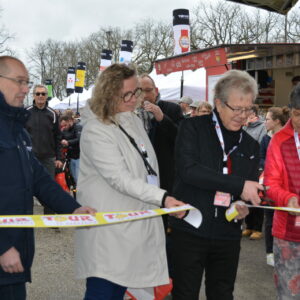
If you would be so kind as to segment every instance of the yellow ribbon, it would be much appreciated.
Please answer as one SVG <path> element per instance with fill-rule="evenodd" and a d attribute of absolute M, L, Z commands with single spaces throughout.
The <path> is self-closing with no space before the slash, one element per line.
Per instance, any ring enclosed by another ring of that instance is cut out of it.
<path fill-rule="evenodd" d="M 95 216 L 87 214 L 67 214 L 45 215 L 6 215 L 0 216 L 0 228 L 36 228 L 59 227 L 76 227 L 95 226 L 112 224 L 137 220 L 160 216 L 166 214 L 195 209 L 189 205 L 179 206 L 179 207 L 155 209 L 151 210 L 145 210 L 121 212 L 114 212 L 96 213 Z"/>
<path fill-rule="evenodd" d="M 266 209 L 282 211 L 298 213 L 300 214 L 300 209 L 298 208 L 282 207 L 264 206 L 257 206 L 245 204 L 244 203 L 241 205 L 245 205 L 248 207 L 258 208 L 262 209 Z M 238 213 L 235 207 L 235 203 L 233 203 L 233 205 L 229 207 L 226 211 L 225 216 L 226 218 L 229 222 L 232 221 L 237 215 L 238 217 Z M 237 204 L 241 204 L 240 202 Z"/>

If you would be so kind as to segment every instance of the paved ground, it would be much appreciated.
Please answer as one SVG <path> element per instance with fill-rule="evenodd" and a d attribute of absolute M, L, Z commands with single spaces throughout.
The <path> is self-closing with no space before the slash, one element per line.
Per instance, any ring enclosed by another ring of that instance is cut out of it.
<path fill-rule="evenodd" d="M 36 229 L 36 251 L 33 269 L 33 283 L 27 285 L 28 296 L 28 300 L 82 300 L 84 291 L 84 281 L 75 279 L 73 260 L 73 239 L 74 229 L 63 229 L 58 233 L 51 229 Z M 242 245 L 241 255 L 235 291 L 235 300 L 267 300 L 276 299 L 273 281 L 273 271 L 272 267 L 266 265 L 265 260 L 264 244 L 263 240 L 259 241 L 251 241 L 243 238 Z M 201 291 L 199 299 L 205 299 L 203 291 Z"/>

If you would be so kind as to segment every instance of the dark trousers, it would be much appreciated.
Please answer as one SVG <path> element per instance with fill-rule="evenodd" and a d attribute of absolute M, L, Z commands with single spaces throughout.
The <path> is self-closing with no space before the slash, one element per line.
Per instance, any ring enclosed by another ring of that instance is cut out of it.
<path fill-rule="evenodd" d="M 171 234 L 174 266 L 173 275 L 173 300 L 198 300 L 199 296 L 203 272 L 205 271 L 205 279 L 206 295 L 208 300 L 232 300 L 234 287 L 238 265 L 240 249 L 240 240 L 236 241 L 220 240 L 207 239 L 198 237 L 185 232 L 173 230 Z"/>
<path fill-rule="evenodd" d="M 257 231 L 262 232 L 262 228 L 264 216 L 264 211 L 263 209 L 255 208 L 249 208 L 249 214 L 245 217 L 246 228 L 249 229 Z"/>
<path fill-rule="evenodd" d="M 265 239 L 266 253 L 273 253 L 273 242 L 272 229 L 272 225 L 273 221 L 274 211 L 266 209 L 265 212 Z"/>
<path fill-rule="evenodd" d="M 44 166 L 50 175 L 54 180 L 55 176 L 55 158 L 38 158 L 39 162 Z M 54 211 L 49 208 L 43 204 L 44 208 L 44 214 L 55 214 Z"/>
<path fill-rule="evenodd" d="M 26 298 L 26 290 L 25 283 L 19 283 L 15 284 L 1 286 L 0 284 L 0 299 L 3 300 L 25 300 Z"/>
<path fill-rule="evenodd" d="M 96 277 L 88 277 L 86 283 L 86 291 L 85 295 L 84 300 L 123 300 L 124 296 L 125 293 L 127 288 L 114 283 L 104 279 Z"/>

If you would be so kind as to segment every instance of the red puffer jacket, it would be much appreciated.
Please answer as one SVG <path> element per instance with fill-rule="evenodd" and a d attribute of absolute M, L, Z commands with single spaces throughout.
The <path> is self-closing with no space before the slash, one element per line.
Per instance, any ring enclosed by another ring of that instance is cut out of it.
<path fill-rule="evenodd" d="M 294 130 L 290 119 L 282 130 L 281 130 L 272 137 L 270 144 L 268 148 L 265 166 L 264 181 L 265 185 L 270 187 L 267 193 L 268 197 L 275 201 L 275 205 L 286 207 L 290 198 L 295 197 L 299 198 L 299 192 L 295 192 L 298 190 L 293 181 L 297 174 L 300 176 L 300 162 L 298 156 L 294 139 Z M 300 226 L 295 226 L 296 218 L 287 212 L 275 211 L 273 222 L 273 228 L 272 232 L 275 237 L 282 239 L 296 242 L 300 242 Z M 293 172 L 287 171 L 293 169 Z M 289 167 L 287 164 L 288 161 Z"/>

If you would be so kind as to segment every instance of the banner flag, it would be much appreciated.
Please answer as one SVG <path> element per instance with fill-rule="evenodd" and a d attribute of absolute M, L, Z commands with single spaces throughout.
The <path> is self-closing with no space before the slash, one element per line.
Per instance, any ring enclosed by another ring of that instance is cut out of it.
<path fill-rule="evenodd" d="M 175 9 L 177 10 L 173 10 L 173 22 L 174 44 L 174 55 L 177 55 L 191 51 L 190 50 L 190 29 L 189 14 L 189 10 L 185 9 Z"/>
<path fill-rule="evenodd" d="M 75 68 L 73 67 L 69 67 L 67 73 L 67 81 L 66 88 L 67 94 L 68 96 L 73 93 L 74 93 L 75 87 L 75 79 L 76 81 Z"/>
<path fill-rule="evenodd" d="M 76 75 L 75 88 L 75 92 L 78 93 L 82 93 L 85 81 L 86 67 L 86 63 L 84 62 L 78 62 L 76 69 Z"/>
<path fill-rule="evenodd" d="M 122 40 L 121 47 L 120 55 L 120 59 L 119 62 L 122 63 L 129 64 L 131 62 L 133 47 L 133 42 L 129 40 Z"/>
<path fill-rule="evenodd" d="M 45 82 L 45 84 L 47 88 L 48 92 L 48 96 L 47 100 L 51 100 L 53 97 L 53 90 L 52 79 L 46 79 Z"/>
<path fill-rule="evenodd" d="M 112 50 L 104 49 L 103 49 L 101 53 L 100 66 L 100 71 L 102 71 L 107 68 L 107 67 L 111 65 L 112 61 Z"/>

